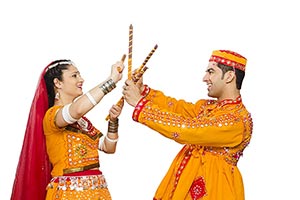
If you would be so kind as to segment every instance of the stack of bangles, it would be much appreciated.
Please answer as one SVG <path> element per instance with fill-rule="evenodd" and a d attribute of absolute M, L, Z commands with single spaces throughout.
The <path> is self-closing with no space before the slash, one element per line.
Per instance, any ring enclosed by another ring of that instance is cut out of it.
<path fill-rule="evenodd" d="M 118 124 L 118 118 L 115 119 L 117 120 L 109 120 L 108 123 L 108 133 L 112 133 L 116 134 L 118 131 L 119 122 Z M 106 139 L 110 142 L 116 142 L 118 141 L 118 137 L 117 139 L 110 139 L 106 134 Z"/>
<path fill-rule="evenodd" d="M 110 79 L 98 87 L 102 90 L 102 91 L 104 94 L 105 95 L 113 90 L 116 86 L 116 84 L 112 81 L 114 80 Z M 95 106 L 97 105 L 97 103 L 95 99 L 93 97 L 88 91 L 86 94 L 86 95 L 91 103 Z"/>
<path fill-rule="evenodd" d="M 105 82 L 105 83 L 100 86 L 99 86 L 103 92 L 104 94 L 105 95 L 113 90 L 116 86 L 116 85 L 112 79 L 109 79 L 109 80 Z"/>

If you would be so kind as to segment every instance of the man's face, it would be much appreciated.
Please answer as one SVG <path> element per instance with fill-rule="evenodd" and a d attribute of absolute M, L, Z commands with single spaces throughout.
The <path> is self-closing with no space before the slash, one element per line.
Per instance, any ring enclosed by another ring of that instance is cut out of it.
<path fill-rule="evenodd" d="M 222 70 L 218 67 L 216 62 L 209 62 L 206 72 L 203 78 L 203 82 L 207 82 L 206 83 L 208 87 L 207 89 L 208 91 L 208 96 L 210 97 L 217 98 L 219 99 L 222 95 L 224 92 L 224 88 L 226 84 L 225 79 L 224 81 Z"/>

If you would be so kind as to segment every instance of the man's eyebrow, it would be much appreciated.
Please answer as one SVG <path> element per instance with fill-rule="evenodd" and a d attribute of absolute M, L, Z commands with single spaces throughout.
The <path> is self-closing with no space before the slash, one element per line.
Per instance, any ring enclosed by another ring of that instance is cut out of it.
<path fill-rule="evenodd" d="M 206 72 L 213 71 L 215 70 L 212 68 L 208 68 L 206 71 Z"/>

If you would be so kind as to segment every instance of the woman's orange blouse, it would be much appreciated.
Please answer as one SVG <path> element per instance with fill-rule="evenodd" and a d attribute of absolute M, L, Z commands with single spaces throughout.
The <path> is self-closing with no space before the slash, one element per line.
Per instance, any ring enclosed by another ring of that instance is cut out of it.
<path fill-rule="evenodd" d="M 100 131 L 93 127 L 94 129 L 94 134 L 92 135 L 77 128 L 70 125 L 66 127 L 62 128 L 58 128 L 55 124 L 55 116 L 58 110 L 62 106 L 52 106 L 46 113 L 43 122 L 44 133 L 46 137 L 46 143 L 48 156 L 51 163 L 53 167 L 51 174 L 53 177 L 84 170 L 89 166 L 93 167 L 99 167 L 98 147 L 99 143 L 99 138 L 103 135 Z"/>

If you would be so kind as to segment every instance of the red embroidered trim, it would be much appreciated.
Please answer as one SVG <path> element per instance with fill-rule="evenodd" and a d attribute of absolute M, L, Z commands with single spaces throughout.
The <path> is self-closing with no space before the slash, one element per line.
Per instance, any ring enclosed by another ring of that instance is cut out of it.
<path fill-rule="evenodd" d="M 178 169 L 177 169 L 175 181 L 171 195 L 173 195 L 174 192 L 176 188 L 179 181 L 180 177 L 188 162 L 190 158 L 192 153 L 191 149 L 186 149 L 185 152 L 185 156 L 181 162 L 181 163 Z"/>
<path fill-rule="evenodd" d="M 141 94 L 142 96 L 146 96 L 150 91 L 150 87 L 147 85 L 145 85 L 145 87 Z"/>
<path fill-rule="evenodd" d="M 206 195 L 206 191 L 204 178 L 202 177 L 200 177 L 194 181 L 190 189 L 190 193 L 193 200 L 197 200 L 201 198 L 205 195 Z"/>
<path fill-rule="evenodd" d="M 87 135 L 88 136 L 92 139 L 94 140 L 102 136 L 102 133 L 94 127 L 92 123 L 84 116 L 81 118 L 87 123 L 87 127 L 81 127 L 81 125 L 77 122 L 73 124 L 68 125 L 65 129 L 75 132 L 80 132 Z"/>
<path fill-rule="evenodd" d="M 230 66 L 234 68 L 241 69 L 239 70 L 245 71 L 245 65 L 237 62 L 235 61 L 230 60 L 222 57 L 212 55 L 210 59 L 209 60 L 209 61 L 213 61 L 219 63 L 226 64 L 224 65 Z"/>
<path fill-rule="evenodd" d="M 73 176 L 89 176 L 102 175 L 102 171 L 98 170 L 85 170 L 87 171 L 77 172 L 72 173 L 68 174 L 62 176 L 65 176 L 69 178 L 66 178 L 66 181 L 71 181 L 71 178 L 68 177 Z M 59 182 L 59 178 L 56 179 L 55 178 L 53 182 L 57 183 Z"/>
<path fill-rule="evenodd" d="M 132 116 L 132 119 L 137 122 L 138 120 L 139 115 L 141 111 L 147 102 L 149 102 L 149 100 L 147 100 L 144 98 L 142 98 L 138 103 L 135 108 Z"/>
<path fill-rule="evenodd" d="M 97 130 L 96 132 L 95 128 L 89 120 L 84 116 L 81 117 L 88 123 L 87 130 L 88 130 L 88 134 L 91 136 L 95 136 L 97 134 Z"/>

